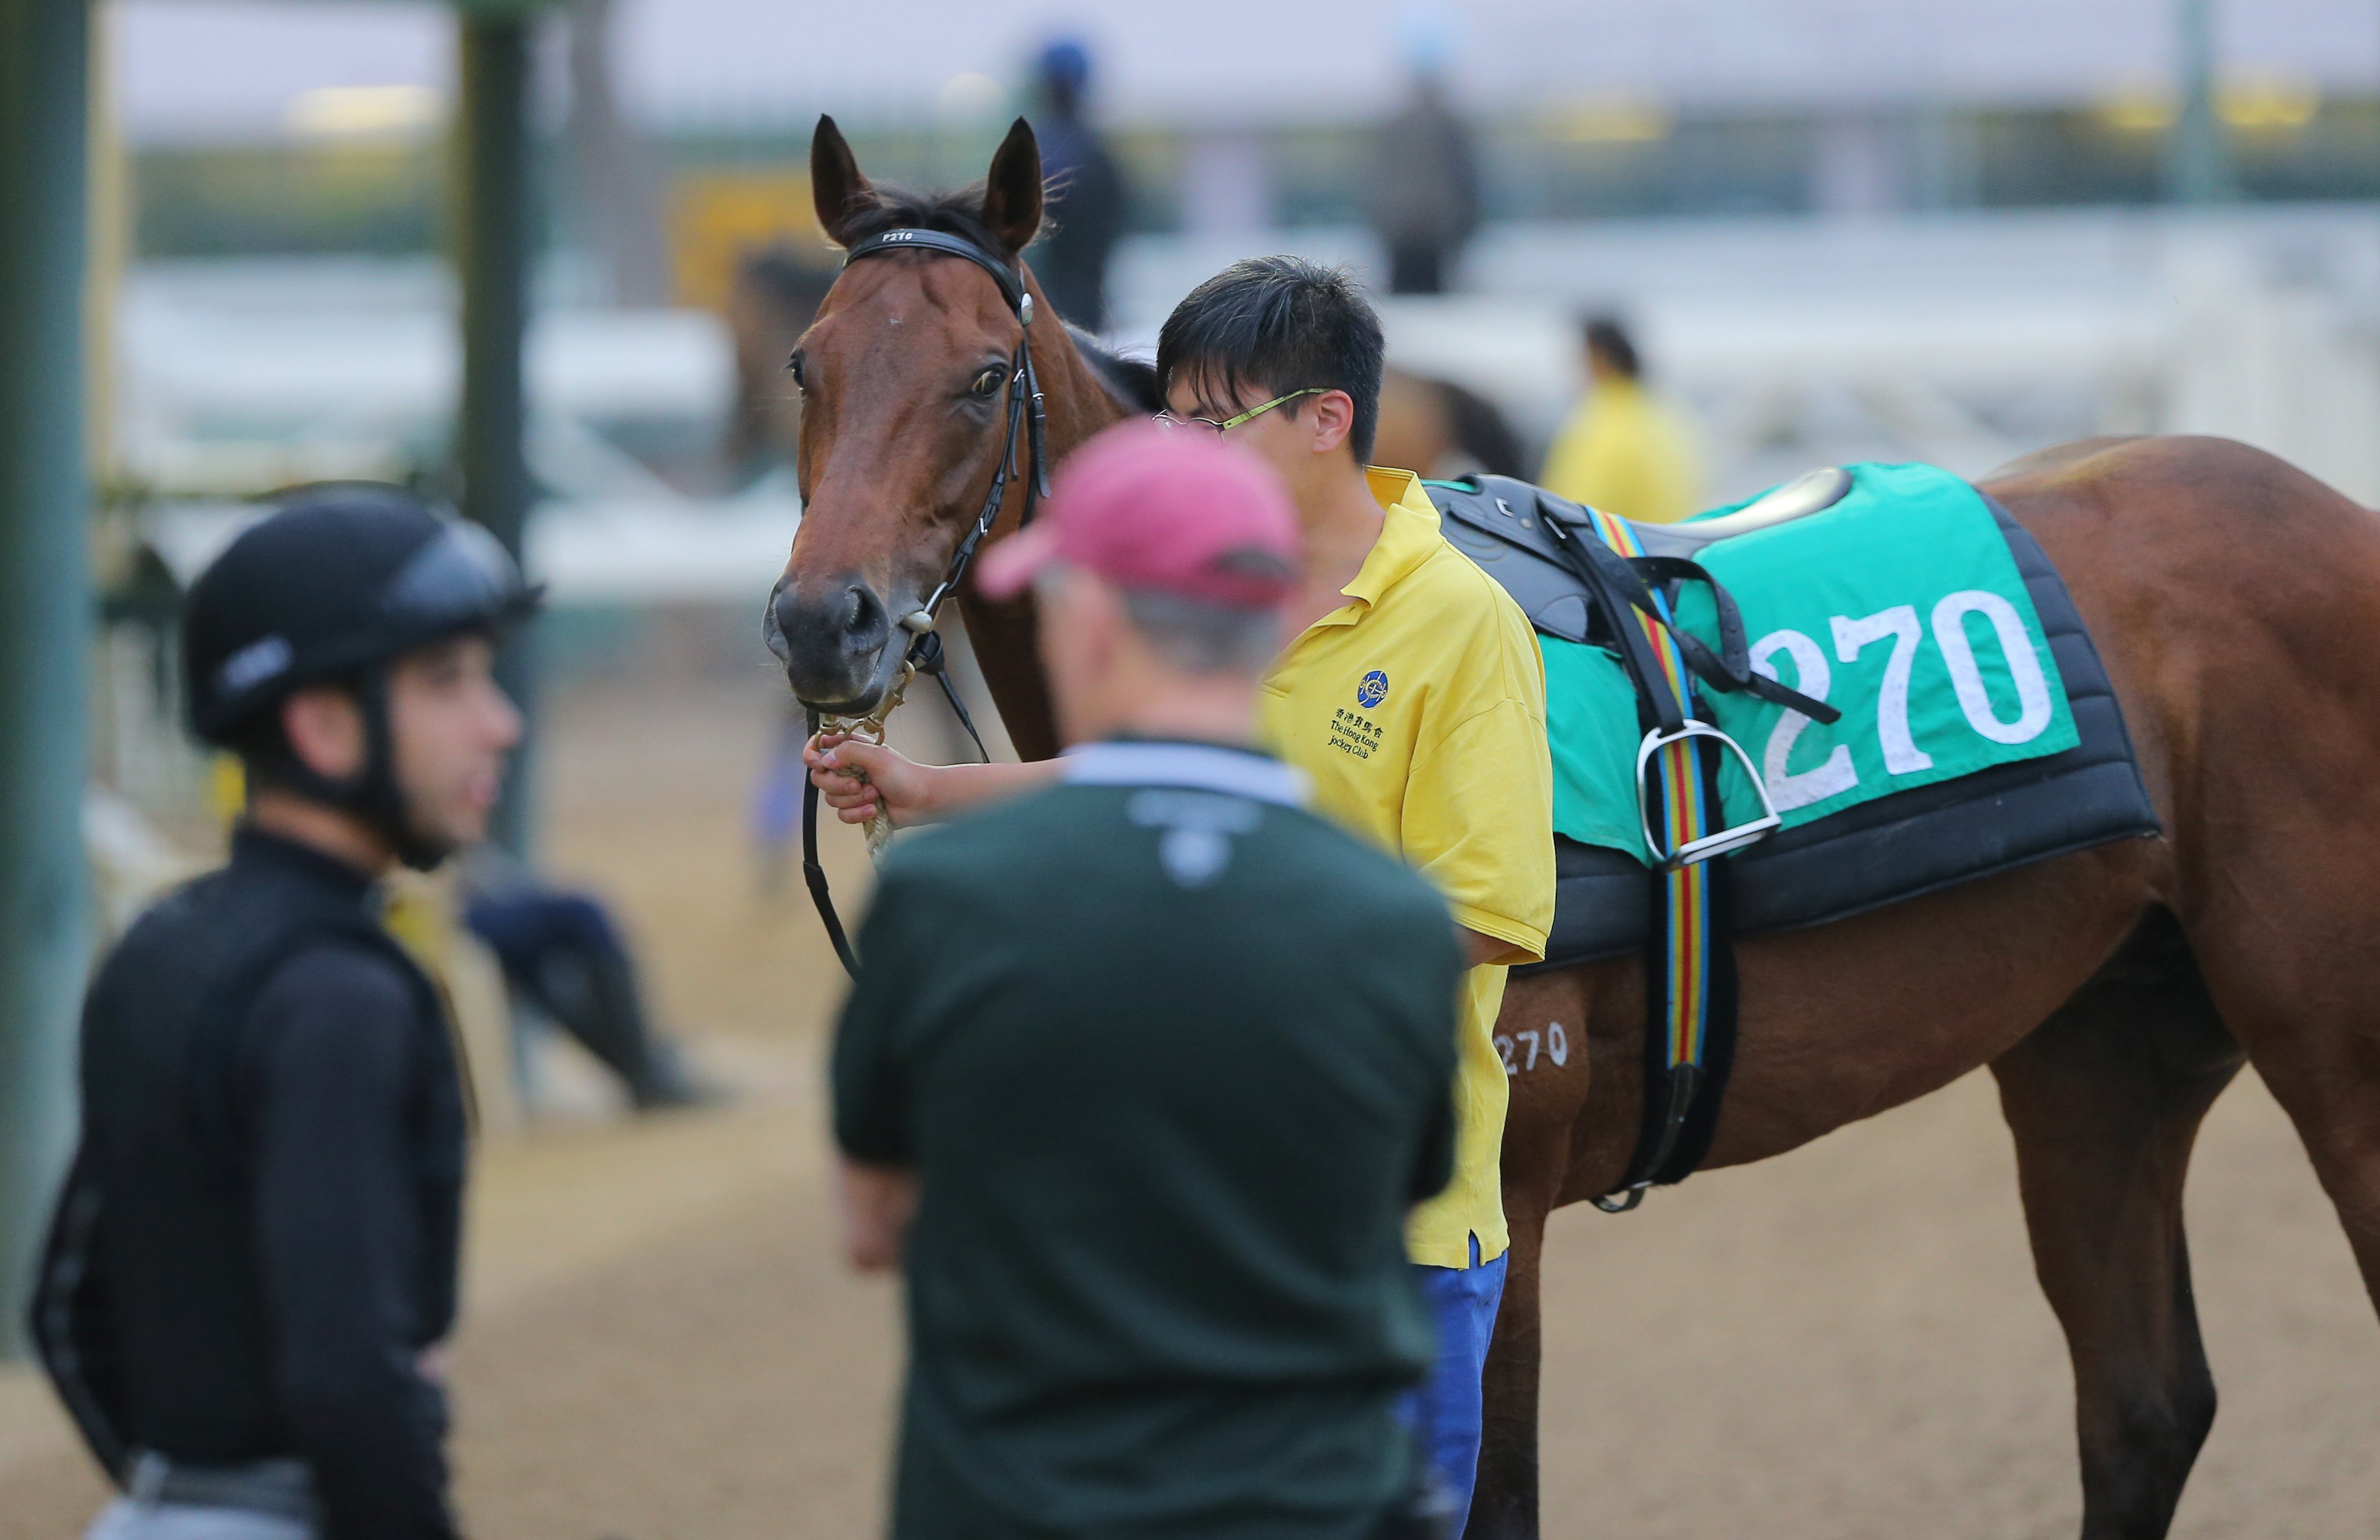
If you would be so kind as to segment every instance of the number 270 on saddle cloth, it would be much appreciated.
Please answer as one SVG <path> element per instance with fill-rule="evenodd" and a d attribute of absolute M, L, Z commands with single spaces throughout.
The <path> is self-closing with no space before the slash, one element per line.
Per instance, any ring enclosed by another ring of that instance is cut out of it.
<path fill-rule="evenodd" d="M 1966 777 L 1996 765 L 2053 755 L 2077 746 L 2076 724 L 2038 615 L 1991 511 L 1970 485 L 1929 466 L 1851 467 L 1853 488 L 1831 509 L 1706 546 L 1698 560 L 1739 603 L 1755 669 L 1843 712 L 1831 726 L 1744 693 L 1704 694 L 1711 716 L 1754 758 L 1787 830 L 1901 791 Z M 1582 843 L 1645 854 L 1633 781 L 1638 734 L 1633 691 L 1614 656 L 1601 648 L 1543 636 L 1558 832 Z M 1741 766 L 1728 756 L 1720 773 L 1721 801 L 1729 825 L 1757 819 L 1763 809 Z M 1677 597 L 1679 624 L 1716 646 L 1716 612 L 1706 588 L 1687 584 Z"/>
<path fill-rule="evenodd" d="M 1759 769 L 1782 828 L 1728 860 L 1737 868 L 1735 926 L 1743 934 L 1815 924 L 2078 848 L 2158 831 L 2106 672 L 2058 576 L 2034 540 L 1966 482 L 1930 466 L 1851 466 L 1849 490 L 1828 508 L 1703 545 L 1692 554 L 1737 601 L 1755 668 L 1843 713 L 1830 725 L 1745 693 L 1700 692 L 1706 709 Z M 1619 953 L 1642 944 L 1646 852 L 1633 778 L 1641 733 L 1635 692 L 1616 657 L 1545 600 L 1544 569 L 1525 553 L 1536 541 L 1502 524 L 1568 508 L 1514 482 L 1467 494 L 1447 489 L 1445 532 L 1534 610 L 1546 664 L 1560 900 L 1548 965 Z M 1740 764 L 1721 757 L 1722 822 L 1732 827 L 1761 815 L 1759 801 Z M 1716 608 L 1702 584 L 1676 588 L 1679 624 L 1715 644 Z"/>

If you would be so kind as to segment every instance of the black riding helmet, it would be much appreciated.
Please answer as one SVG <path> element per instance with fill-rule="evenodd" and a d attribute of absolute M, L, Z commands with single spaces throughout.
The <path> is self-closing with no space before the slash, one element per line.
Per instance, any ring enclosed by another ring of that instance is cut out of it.
<path fill-rule="evenodd" d="M 484 527 L 438 514 L 400 488 L 370 483 L 334 483 L 302 489 L 285 497 L 274 513 L 240 534 L 198 579 L 186 604 L 183 631 L 188 716 L 192 732 L 210 743 L 253 752 L 261 738 L 253 724 L 295 690 L 333 680 L 353 685 L 365 709 L 371 747 L 364 771 L 351 782 L 327 782 L 295 763 L 274 767 L 304 793 L 364 816 L 388 835 L 409 864 L 432 865 L 447 852 L 429 849 L 409 829 L 393 777 L 385 695 L 385 666 L 405 653 L 459 634 L 497 631 L 534 612 L 543 590 L 526 584 L 514 562 Z"/>

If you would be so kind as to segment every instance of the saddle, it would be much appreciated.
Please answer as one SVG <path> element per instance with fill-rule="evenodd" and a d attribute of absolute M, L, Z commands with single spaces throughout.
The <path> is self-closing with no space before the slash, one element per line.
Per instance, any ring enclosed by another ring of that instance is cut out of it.
<path fill-rule="evenodd" d="M 1592 540 L 1585 509 L 1534 486 L 1505 477 L 1477 477 L 1463 482 L 1431 482 L 1445 537 L 1499 580 L 1539 632 L 1574 642 L 1609 642 L 1608 618 L 1601 615 L 1548 520 Z M 1720 540 L 1791 522 L 1836 505 L 1852 489 L 1854 479 L 1840 467 L 1814 470 L 1725 516 L 1670 526 L 1623 521 L 1648 555 L 1688 560 Z"/>

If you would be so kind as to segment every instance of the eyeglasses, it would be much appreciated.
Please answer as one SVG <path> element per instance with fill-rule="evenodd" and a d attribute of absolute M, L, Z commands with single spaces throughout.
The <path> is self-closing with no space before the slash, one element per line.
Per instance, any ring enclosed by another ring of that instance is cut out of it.
<path fill-rule="evenodd" d="M 1181 417 L 1170 410 L 1161 410 L 1155 415 L 1154 421 L 1170 430 L 1196 427 L 1209 430 L 1219 436 L 1249 421 L 1288 402 L 1305 395 L 1322 393 L 1327 387 L 1308 387 L 1281 395 L 1222 420 L 1201 417 Z"/>

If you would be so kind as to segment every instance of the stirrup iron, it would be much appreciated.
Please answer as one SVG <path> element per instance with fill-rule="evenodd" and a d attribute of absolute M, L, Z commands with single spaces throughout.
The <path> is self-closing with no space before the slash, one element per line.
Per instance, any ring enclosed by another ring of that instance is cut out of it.
<path fill-rule="evenodd" d="M 1694 864 L 1749 846 L 1782 825 L 1761 776 L 1746 751 L 1727 734 L 1709 722 L 1689 719 L 1679 730 L 1667 732 L 1658 728 L 1647 734 L 1639 747 L 1635 769 L 1642 833 L 1654 869 L 1666 871 Z M 1664 848 L 1650 821 L 1650 805 L 1644 789 L 1646 767 L 1661 749 L 1699 736 L 1714 739 L 1735 756 L 1761 804 L 1762 816 L 1684 843 L 1672 851 Z"/>

